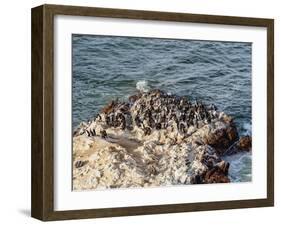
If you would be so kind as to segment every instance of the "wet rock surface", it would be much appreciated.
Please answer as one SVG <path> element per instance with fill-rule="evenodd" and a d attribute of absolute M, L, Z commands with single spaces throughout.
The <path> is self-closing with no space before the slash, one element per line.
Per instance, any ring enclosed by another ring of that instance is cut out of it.
<path fill-rule="evenodd" d="M 250 151 L 252 147 L 252 140 L 250 136 L 243 136 L 242 138 L 241 136 L 237 144 L 237 148 L 240 150 L 246 151 Z"/>
<path fill-rule="evenodd" d="M 186 97 L 181 97 L 174 95 L 170 95 L 160 90 L 153 90 L 146 93 L 138 93 L 128 98 L 128 102 L 113 101 L 104 107 L 94 120 L 82 124 L 73 132 L 73 190 L 140 187 L 212 183 L 230 183 L 228 176 L 229 163 L 223 160 L 221 156 L 235 152 L 232 150 L 249 150 L 251 137 L 239 138 L 234 120 L 223 112 L 218 111 L 215 105 L 206 106 L 200 102 L 192 102 Z"/>

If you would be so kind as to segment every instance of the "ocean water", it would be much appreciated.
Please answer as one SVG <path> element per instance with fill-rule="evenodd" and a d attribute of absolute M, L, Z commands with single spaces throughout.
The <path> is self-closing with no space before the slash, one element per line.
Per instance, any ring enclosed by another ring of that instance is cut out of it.
<path fill-rule="evenodd" d="M 251 105 L 251 81 L 252 47 L 251 43 L 212 41 L 159 39 L 155 38 L 122 37 L 110 36 L 76 35 L 72 35 L 72 124 L 74 129 L 80 122 L 92 119 L 106 103 L 116 98 L 125 99 L 139 90 L 145 91 L 156 88 L 175 94 L 187 96 L 194 100 L 202 100 L 205 104 L 214 103 L 219 109 L 234 117 L 237 126 L 240 134 L 251 134 L 251 116 L 252 112 Z M 239 182 L 251 181 L 251 154 L 245 153 L 226 158 L 231 163 L 230 174 L 232 181 Z"/>

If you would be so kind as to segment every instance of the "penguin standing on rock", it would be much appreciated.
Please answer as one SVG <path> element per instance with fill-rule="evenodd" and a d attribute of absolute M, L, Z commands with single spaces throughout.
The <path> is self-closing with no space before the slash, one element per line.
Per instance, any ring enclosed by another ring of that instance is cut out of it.
<path fill-rule="evenodd" d="M 150 135 L 151 133 L 151 128 L 147 127 L 145 127 L 144 130 L 144 134 L 146 135 Z"/>
<path fill-rule="evenodd" d="M 213 104 L 212 105 L 211 103 L 210 110 L 214 111 L 217 111 L 217 107 Z"/>
<path fill-rule="evenodd" d="M 124 115 L 122 114 L 121 113 L 119 117 L 121 124 L 121 129 L 124 130 L 125 130 L 126 126 L 126 119 Z"/>
<path fill-rule="evenodd" d="M 96 136 L 96 134 L 95 129 L 94 129 L 90 130 L 91 137 L 92 136 Z"/>
<path fill-rule="evenodd" d="M 88 137 L 96 136 L 96 134 L 95 129 L 93 129 L 89 128 L 91 129 L 86 129 L 85 131 Z"/>
<path fill-rule="evenodd" d="M 106 130 L 102 130 L 100 133 L 102 138 L 104 139 L 108 137 L 107 136 Z"/>
<path fill-rule="evenodd" d="M 138 127 L 142 126 L 141 125 L 141 121 L 139 117 L 140 116 L 136 116 L 134 122 L 135 120 L 135 123 L 137 126 Z"/>
<path fill-rule="evenodd" d="M 179 127 L 179 131 L 183 134 L 187 133 L 186 132 L 186 128 L 184 123 L 182 122 L 180 122 Z"/>

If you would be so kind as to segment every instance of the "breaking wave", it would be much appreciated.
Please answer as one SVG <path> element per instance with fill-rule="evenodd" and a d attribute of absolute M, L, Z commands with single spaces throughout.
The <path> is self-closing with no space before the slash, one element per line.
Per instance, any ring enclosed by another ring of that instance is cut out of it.
<path fill-rule="evenodd" d="M 150 88 L 147 81 L 145 80 L 141 80 L 137 82 L 136 85 L 136 89 L 142 92 L 147 92 L 151 89 Z"/>

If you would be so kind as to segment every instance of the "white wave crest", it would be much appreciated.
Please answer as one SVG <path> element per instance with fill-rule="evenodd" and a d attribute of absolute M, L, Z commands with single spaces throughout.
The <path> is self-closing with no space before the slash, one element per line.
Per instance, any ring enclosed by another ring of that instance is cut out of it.
<path fill-rule="evenodd" d="M 145 80 L 141 80 L 137 82 L 136 85 L 136 89 L 137 89 L 142 92 L 147 92 L 151 89 L 150 88 L 147 81 Z"/>
<path fill-rule="evenodd" d="M 241 135 L 251 135 L 252 133 L 252 125 L 249 123 L 244 123 L 242 128 L 243 130 L 243 134 Z"/>

